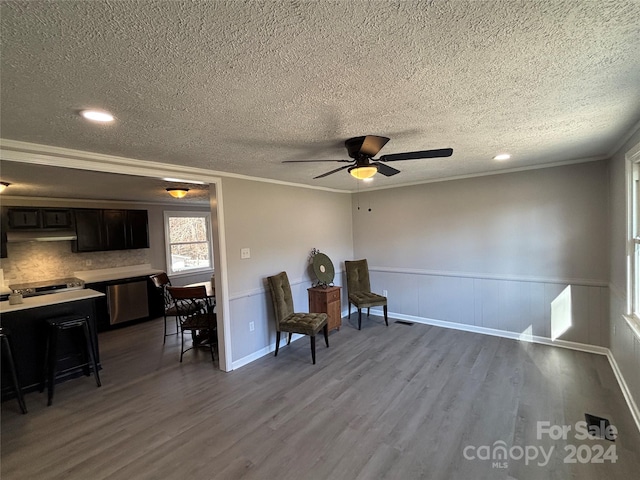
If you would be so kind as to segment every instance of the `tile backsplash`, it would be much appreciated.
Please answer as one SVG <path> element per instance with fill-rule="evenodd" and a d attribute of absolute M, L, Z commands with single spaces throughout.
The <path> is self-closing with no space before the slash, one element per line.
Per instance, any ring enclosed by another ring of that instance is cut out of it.
<path fill-rule="evenodd" d="M 9 243 L 8 248 L 8 257 L 1 260 L 0 264 L 4 274 L 4 284 L 23 283 L 72 276 L 75 271 L 111 268 L 145 264 L 149 263 L 149 249 L 126 250 L 82 253 L 75 253 L 71 251 L 71 241 L 57 241 L 55 242 L 29 242 Z"/>

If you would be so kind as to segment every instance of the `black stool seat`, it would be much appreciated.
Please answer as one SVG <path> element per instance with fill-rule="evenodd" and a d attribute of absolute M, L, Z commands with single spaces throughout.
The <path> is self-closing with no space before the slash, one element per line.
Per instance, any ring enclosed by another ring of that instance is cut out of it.
<path fill-rule="evenodd" d="M 55 381 L 58 375 L 79 367 L 84 367 L 85 371 L 85 375 L 89 376 L 92 368 L 97 386 L 101 386 L 93 341 L 89 329 L 88 317 L 69 316 L 65 317 L 50 318 L 45 321 L 48 329 L 45 356 L 45 361 L 44 372 L 42 381 L 40 391 L 44 390 L 45 384 L 48 384 L 48 401 L 47 406 L 51 406 L 54 393 Z M 81 362 L 71 367 L 60 372 L 57 372 L 58 362 L 61 358 L 58 351 L 59 334 L 73 329 L 78 329 L 82 332 L 83 338 L 81 343 L 77 342 L 77 349 L 74 355 L 81 357 Z"/>
<path fill-rule="evenodd" d="M 13 385 L 18 401 L 21 410 L 23 414 L 27 414 L 27 410 L 21 387 L 19 383 L 16 370 L 13 356 L 10 344 L 9 332 L 1 327 L 0 328 L 0 332 L 2 353 L 5 357 L 12 380 Z"/>

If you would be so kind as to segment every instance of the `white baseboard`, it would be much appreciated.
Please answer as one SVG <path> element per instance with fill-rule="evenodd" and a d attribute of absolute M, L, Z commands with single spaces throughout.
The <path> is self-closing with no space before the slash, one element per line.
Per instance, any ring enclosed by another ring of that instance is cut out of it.
<path fill-rule="evenodd" d="M 242 367 L 258 359 L 275 351 L 275 342 L 259 350 L 236 361 L 232 361 L 232 369 L 234 370 Z M 293 334 L 292 338 L 292 342 L 304 337 L 306 335 L 297 334 Z M 286 333 L 281 340 L 280 350 L 286 346 L 282 344 L 286 337 Z"/>
<path fill-rule="evenodd" d="M 607 355 L 609 362 L 627 403 L 637 427 L 640 431 L 640 409 L 633 398 L 627 384 L 611 351 L 609 351 Z"/>
<path fill-rule="evenodd" d="M 507 338 L 522 341 L 560 347 L 565 348 L 603 355 L 608 355 L 609 349 L 604 347 L 562 340 L 554 340 L 550 338 L 526 333 L 520 333 L 472 325 L 433 319 L 389 312 L 387 317 L 395 319 L 403 320 L 446 328 Z M 372 309 L 371 313 L 379 316 L 383 316 L 383 311 L 379 309 Z"/>

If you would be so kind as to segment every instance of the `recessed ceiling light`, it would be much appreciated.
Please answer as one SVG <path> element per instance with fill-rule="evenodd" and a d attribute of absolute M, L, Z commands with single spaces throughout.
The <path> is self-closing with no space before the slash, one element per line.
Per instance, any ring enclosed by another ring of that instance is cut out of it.
<path fill-rule="evenodd" d="M 499 154 L 492 158 L 495 160 L 500 161 L 502 161 L 507 160 L 511 158 L 511 155 L 507 153 L 501 153 L 503 154 Z"/>
<path fill-rule="evenodd" d="M 85 119 L 97 122 L 104 123 L 111 122 L 115 119 L 109 112 L 96 110 L 82 110 L 80 113 Z"/>

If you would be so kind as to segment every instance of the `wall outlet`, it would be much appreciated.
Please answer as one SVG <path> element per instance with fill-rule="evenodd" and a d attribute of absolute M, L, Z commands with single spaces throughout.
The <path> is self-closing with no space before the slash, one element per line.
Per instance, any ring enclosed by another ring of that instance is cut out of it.
<path fill-rule="evenodd" d="M 251 322 L 249 322 L 249 329 L 250 331 L 254 331 L 255 329 L 255 325 L 253 321 Z"/>
<path fill-rule="evenodd" d="M 241 251 L 241 259 L 246 259 L 250 258 L 251 254 L 250 253 L 250 248 L 242 248 Z"/>
<path fill-rule="evenodd" d="M 85 259 L 85 264 L 86 266 L 90 266 L 92 265 L 92 261 L 91 259 L 87 259 L 86 261 Z"/>
<path fill-rule="evenodd" d="M 382 294 L 385 298 L 386 297 L 388 296 L 388 292 L 387 290 L 383 290 Z"/>

